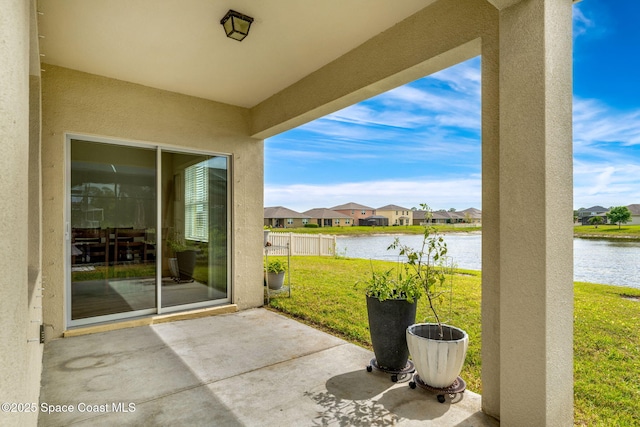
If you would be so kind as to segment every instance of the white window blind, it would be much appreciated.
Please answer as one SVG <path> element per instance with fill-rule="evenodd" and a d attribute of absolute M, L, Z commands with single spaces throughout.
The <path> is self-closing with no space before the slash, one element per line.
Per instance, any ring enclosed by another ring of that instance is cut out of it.
<path fill-rule="evenodd" d="M 203 242 L 208 242 L 208 220 L 209 216 L 208 209 L 208 196 L 209 192 L 208 185 L 209 180 L 208 173 L 208 169 L 205 162 L 185 168 L 185 238 L 189 240 L 195 240 Z"/>

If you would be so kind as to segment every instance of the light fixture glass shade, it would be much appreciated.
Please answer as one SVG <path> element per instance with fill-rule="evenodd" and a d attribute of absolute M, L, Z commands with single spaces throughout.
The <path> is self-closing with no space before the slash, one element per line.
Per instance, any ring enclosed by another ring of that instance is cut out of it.
<path fill-rule="evenodd" d="M 240 41 L 244 39 L 248 34 L 251 25 L 254 19 L 252 18 L 230 9 L 220 22 L 223 26 L 227 37 Z"/>

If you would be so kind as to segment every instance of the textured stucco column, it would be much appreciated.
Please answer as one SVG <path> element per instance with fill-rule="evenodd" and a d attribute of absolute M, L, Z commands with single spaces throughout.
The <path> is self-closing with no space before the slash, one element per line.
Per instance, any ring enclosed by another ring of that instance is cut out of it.
<path fill-rule="evenodd" d="M 500 311 L 500 421 L 505 426 L 567 426 L 573 423 L 573 274 L 572 211 L 572 4 L 571 0 L 525 0 L 500 12 L 500 75 L 499 79 L 500 139 L 499 147 Z"/>
<path fill-rule="evenodd" d="M 39 311 L 33 308 L 29 296 L 28 263 L 29 259 L 28 226 L 30 109 L 29 90 L 30 2 L 22 0 L 0 0 L 0 82 L 0 199 L 3 205 L 0 214 L 0 296 L 0 402 L 38 402 L 40 365 L 37 360 L 41 352 L 37 334 L 33 334 L 32 320 L 40 320 Z M 36 425 L 37 413 L 0 413 L 0 426 Z M 27 341 L 36 338 L 35 342 Z"/>

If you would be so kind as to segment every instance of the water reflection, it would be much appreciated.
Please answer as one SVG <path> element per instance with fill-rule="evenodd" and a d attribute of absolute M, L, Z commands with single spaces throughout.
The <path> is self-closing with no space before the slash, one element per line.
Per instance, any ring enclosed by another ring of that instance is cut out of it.
<path fill-rule="evenodd" d="M 575 238 L 574 243 L 574 280 L 640 288 L 640 241 L 634 240 L 608 239 L 583 239 Z M 355 237 L 339 236 L 337 240 L 337 252 L 348 257 L 369 259 L 396 260 L 398 254 L 386 249 L 396 236 L 386 235 Z M 453 257 L 459 268 L 475 270 L 481 270 L 481 234 L 447 234 L 446 238 L 449 254 Z M 421 244 L 422 235 L 399 235 L 402 242 L 416 248 Z"/>

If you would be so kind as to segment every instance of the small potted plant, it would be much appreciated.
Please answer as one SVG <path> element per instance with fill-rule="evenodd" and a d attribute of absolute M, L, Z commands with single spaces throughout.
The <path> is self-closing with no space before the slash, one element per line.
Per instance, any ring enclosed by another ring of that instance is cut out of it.
<path fill-rule="evenodd" d="M 266 267 L 267 282 L 269 289 L 274 290 L 280 289 L 283 285 L 287 266 L 285 262 L 277 258 L 269 261 Z"/>

